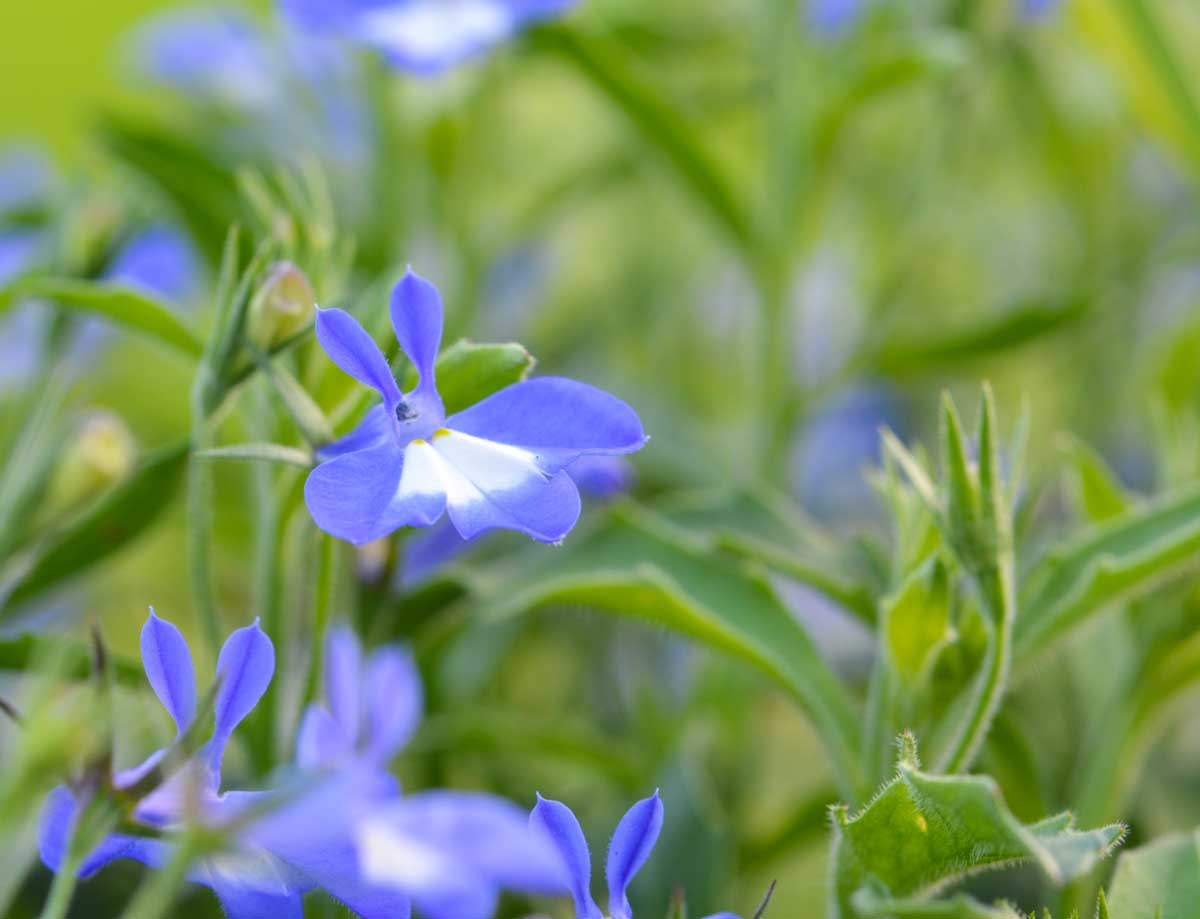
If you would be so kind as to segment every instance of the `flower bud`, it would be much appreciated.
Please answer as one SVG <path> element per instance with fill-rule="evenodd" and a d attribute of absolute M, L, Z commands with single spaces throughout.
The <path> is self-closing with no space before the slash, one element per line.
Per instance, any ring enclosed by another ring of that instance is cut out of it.
<path fill-rule="evenodd" d="M 85 417 L 67 442 L 66 449 L 54 474 L 44 512 L 53 516 L 75 510 L 97 495 L 123 480 L 133 469 L 137 452 L 135 440 L 124 420 L 116 414 L 99 410 Z"/>
<path fill-rule="evenodd" d="M 315 307 L 315 295 L 307 276 L 291 262 L 279 262 L 272 266 L 249 307 L 247 334 L 251 342 L 263 349 L 269 349 L 286 340 L 301 330 L 311 321 Z"/>

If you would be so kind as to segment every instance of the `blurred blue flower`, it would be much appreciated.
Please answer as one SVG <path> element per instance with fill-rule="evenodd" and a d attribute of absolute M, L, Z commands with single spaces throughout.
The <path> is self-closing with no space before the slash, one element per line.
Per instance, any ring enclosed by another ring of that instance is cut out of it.
<path fill-rule="evenodd" d="M 147 830 L 145 834 L 114 833 L 105 838 L 80 864 L 79 875 L 86 878 L 114 860 L 128 858 L 159 869 L 170 860 L 174 846 L 166 834 L 187 820 L 196 820 L 215 829 L 229 828 L 233 821 L 243 818 L 230 832 L 227 851 L 202 859 L 188 871 L 188 881 L 212 888 L 230 919 L 256 919 L 268 915 L 282 919 L 302 919 L 302 893 L 321 886 L 367 919 L 391 919 L 408 915 L 408 901 L 394 892 L 377 890 L 362 882 L 351 849 L 351 862 L 339 861 L 329 841 L 349 835 L 349 819 L 375 790 L 368 780 L 318 785 L 313 794 L 300 790 L 255 792 L 221 791 L 221 766 L 226 745 L 235 728 L 252 711 L 272 680 L 275 662 L 273 644 L 256 623 L 232 633 L 218 656 L 214 730 L 210 741 L 136 804 L 131 818 Z M 196 715 L 197 697 L 193 666 L 188 646 L 178 629 L 152 612 L 140 635 L 143 664 L 152 689 L 173 719 L 181 739 Z M 82 800 L 72 788 L 61 785 L 50 793 L 41 820 L 39 846 L 43 862 L 56 872 L 62 865 Z M 171 748 L 157 751 L 141 764 L 110 777 L 116 791 L 131 789 L 164 762 Z"/>
<path fill-rule="evenodd" d="M 609 844 L 606 868 L 606 877 L 609 893 L 608 916 L 612 919 L 632 919 L 632 911 L 627 894 L 628 885 L 650 855 L 661 831 L 663 822 L 663 806 L 657 792 L 652 796 L 635 803 L 620 821 Z M 591 856 L 579 822 L 571 810 L 561 802 L 545 799 L 539 793 L 537 802 L 529 818 L 530 826 L 554 846 L 569 880 L 569 889 L 574 902 L 576 919 L 605 919 L 590 893 L 591 873 Z M 705 919 L 738 919 L 732 914 L 725 912 L 711 915 Z"/>
<path fill-rule="evenodd" d="M 200 272 L 198 256 L 189 238 L 169 225 L 157 224 L 140 231 L 123 244 L 108 265 L 103 275 L 105 280 L 138 287 L 174 302 L 183 302 L 196 290 Z"/>
<path fill-rule="evenodd" d="M 863 0 L 809 0 L 807 8 L 807 20 L 812 29 L 818 33 L 830 37 L 835 37 L 845 33 L 856 23 L 863 11 Z"/>
<path fill-rule="evenodd" d="M 384 770 L 388 762 L 411 737 L 422 717 L 423 695 L 419 671 L 407 650 L 385 645 L 366 656 L 350 628 L 333 628 L 326 642 L 323 704 L 310 706 L 303 719 L 297 746 L 297 762 L 303 770 L 333 773 L 347 786 L 372 790 L 355 796 L 350 833 L 336 837 L 323 833 L 323 859 L 339 861 L 350 874 L 361 864 L 361 882 L 410 901 L 429 919 L 491 916 L 502 888 L 530 893 L 560 893 L 564 885 L 553 851 L 529 832 L 524 814 L 514 805 L 490 794 L 440 790 L 400 796 L 398 784 Z M 345 807 L 345 801 L 332 794 L 329 805 Z M 346 826 L 345 812 L 331 824 Z"/>
<path fill-rule="evenodd" d="M 297 26 L 316 32 L 333 33 L 379 52 L 394 66 L 419 74 L 435 75 L 510 39 L 529 23 L 563 13 L 578 0 L 280 0 L 280 8 L 285 18 Z"/>
<path fill-rule="evenodd" d="M 23 211 L 41 205 L 49 196 L 53 182 L 53 171 L 47 159 L 34 147 L 15 145 L 6 149 L 0 156 L 0 215 Z"/>
<path fill-rule="evenodd" d="M 1022 17 L 1028 19 L 1043 19 L 1049 16 L 1061 6 L 1062 0 L 1018 0 L 1019 12 Z"/>
<path fill-rule="evenodd" d="M 36 266 L 45 249 L 46 237 L 43 231 L 32 229 L 17 228 L 0 231 L 0 288 L 32 270 Z"/>
<path fill-rule="evenodd" d="M 233 9 L 196 8 L 171 11 L 154 17 L 140 26 L 134 37 L 133 56 L 138 70 L 159 84 L 226 106 L 260 107 L 279 97 L 272 50 L 262 30 L 247 16 Z"/>
<path fill-rule="evenodd" d="M 878 385 L 868 385 L 849 389 L 837 395 L 811 418 L 801 435 L 794 466 L 797 489 L 807 509 L 818 517 L 846 519 L 868 515 L 875 506 L 874 495 L 863 476 L 864 468 L 878 464 L 880 453 L 879 427 L 887 425 L 903 438 L 906 431 L 901 403 L 890 390 Z"/>
<path fill-rule="evenodd" d="M 565 469 L 585 454 L 625 454 L 641 449 L 646 439 L 636 413 L 620 399 L 585 384 L 559 377 L 541 377 L 516 383 L 447 418 L 433 373 L 442 333 L 443 309 L 436 287 L 410 271 L 394 288 L 391 301 L 392 324 L 403 350 L 419 372 L 419 383 L 411 393 L 402 394 L 383 354 L 368 333 L 347 313 L 338 309 L 318 310 L 316 333 L 328 356 L 345 372 L 377 390 L 383 398 L 353 433 L 319 451 L 320 465 L 310 474 L 305 486 L 306 504 L 320 529 L 359 545 L 377 539 L 403 526 L 430 526 L 446 513 L 464 540 L 494 528 L 519 530 L 542 542 L 560 542 L 575 524 L 580 511 L 580 494 Z"/>

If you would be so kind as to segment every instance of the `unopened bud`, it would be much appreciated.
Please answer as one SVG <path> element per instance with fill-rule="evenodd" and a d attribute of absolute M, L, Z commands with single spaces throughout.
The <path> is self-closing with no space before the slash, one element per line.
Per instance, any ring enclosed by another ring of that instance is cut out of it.
<path fill-rule="evenodd" d="M 102 492 L 124 480 L 133 469 L 137 454 L 136 442 L 123 419 L 112 412 L 98 411 L 84 417 L 67 442 L 65 451 L 52 480 L 45 512 L 53 516 L 75 510 Z"/>
<path fill-rule="evenodd" d="M 279 262 L 272 266 L 250 305 L 247 329 L 247 334 L 251 342 L 263 349 L 270 349 L 301 331 L 312 319 L 315 307 L 315 295 L 307 276 L 296 266 L 288 262 Z"/>

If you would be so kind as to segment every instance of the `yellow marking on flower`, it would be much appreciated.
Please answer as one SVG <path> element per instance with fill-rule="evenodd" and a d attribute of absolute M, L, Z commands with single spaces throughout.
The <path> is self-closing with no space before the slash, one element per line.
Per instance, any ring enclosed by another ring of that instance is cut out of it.
<path fill-rule="evenodd" d="M 915 820 L 917 826 L 920 831 L 924 833 L 928 833 L 928 824 L 925 818 L 922 814 L 917 814 Z"/>
<path fill-rule="evenodd" d="M 412 446 L 427 445 L 427 441 L 423 439 L 417 439 L 411 440 L 410 445 Z"/>
<path fill-rule="evenodd" d="M 433 440 L 450 435 L 452 432 L 448 429 L 443 427 L 436 430 L 432 435 L 431 439 Z"/>

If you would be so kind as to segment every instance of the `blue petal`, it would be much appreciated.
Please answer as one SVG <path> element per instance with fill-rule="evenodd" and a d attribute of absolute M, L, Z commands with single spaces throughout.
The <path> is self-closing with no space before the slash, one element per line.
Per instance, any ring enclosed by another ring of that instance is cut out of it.
<path fill-rule="evenodd" d="M 570 809 L 560 802 L 544 799 L 539 793 L 537 803 L 530 816 L 530 826 L 544 834 L 557 851 L 568 878 L 569 888 L 574 901 L 577 919 L 602 919 L 602 914 L 590 895 L 590 855 L 584 835 L 577 819 Z"/>
<path fill-rule="evenodd" d="M 296 756 L 297 764 L 301 769 L 309 770 L 332 767 L 354 753 L 353 748 L 344 735 L 342 728 L 324 708 L 312 704 L 305 712 L 298 731 Z"/>
<path fill-rule="evenodd" d="M 573 462 L 567 469 L 569 475 L 583 493 L 599 499 L 610 499 L 628 491 L 632 485 L 635 477 L 635 470 L 629 461 L 620 456 L 598 455 L 586 455 Z"/>
<path fill-rule="evenodd" d="M 835 37 L 849 30 L 862 15 L 862 0 L 809 0 L 808 19 L 813 29 L 826 37 Z"/>
<path fill-rule="evenodd" d="M 540 468 L 547 473 L 556 473 L 585 454 L 623 454 L 639 450 L 647 440 L 637 414 L 623 401 L 590 385 L 560 377 L 539 377 L 506 387 L 471 407 L 446 419 L 448 428 L 500 443 L 519 447 L 536 454 Z"/>
<path fill-rule="evenodd" d="M 155 694 L 174 720 L 180 735 L 189 726 L 195 714 L 196 700 L 196 688 L 193 664 L 187 643 L 179 629 L 171 623 L 158 617 L 151 608 L 149 617 L 141 632 L 140 644 L 144 669 Z"/>
<path fill-rule="evenodd" d="M 341 456 L 319 466 L 310 473 L 305 486 L 306 503 L 317 525 L 330 534 L 356 544 L 362 544 L 382 537 L 402 526 L 427 526 L 441 516 L 445 507 L 445 495 L 435 487 L 432 491 L 400 494 L 406 454 L 390 442 L 380 446 Z"/>
<path fill-rule="evenodd" d="M 329 710 L 351 747 L 357 744 L 362 716 L 362 694 L 359 677 L 363 662 L 360 644 L 352 630 L 345 626 L 339 626 L 330 630 L 326 643 L 325 655 L 325 681 L 324 690 Z"/>
<path fill-rule="evenodd" d="M 423 712 L 424 693 L 420 674 L 410 652 L 392 647 L 384 647 L 371 654 L 367 663 L 365 693 L 367 724 L 367 754 L 373 761 L 385 761 L 408 742 L 420 722 Z"/>
<path fill-rule="evenodd" d="M 215 871 L 211 875 L 211 885 L 219 900 L 227 919 L 304 919 L 303 901 L 300 892 L 270 892 L 240 884 L 235 880 Z"/>
<path fill-rule="evenodd" d="M 362 326 L 349 313 L 337 308 L 323 309 L 318 308 L 315 326 L 317 337 L 330 359 L 347 374 L 380 392 L 390 413 L 400 401 L 400 392 L 386 359 L 376 343 Z"/>
<path fill-rule="evenodd" d="M 701 918 L 704 919 L 741 919 L 741 917 L 730 912 L 720 912 L 715 914 L 711 914 Z"/>
<path fill-rule="evenodd" d="M 175 302 L 184 301 L 196 287 L 199 276 L 199 268 L 195 251 L 187 237 L 169 226 L 160 225 L 147 228 L 126 242 L 104 272 L 104 280 L 136 286 Z"/>
<path fill-rule="evenodd" d="M 500 887 L 534 894 L 556 894 L 566 891 L 565 877 L 555 848 L 540 834 L 531 831 L 527 817 L 511 803 L 486 793 L 435 791 L 406 796 L 368 819 L 358 835 L 364 873 L 378 882 L 400 888 L 411 896 L 419 912 L 429 919 L 457 919 L 464 916 L 491 916 Z"/>
<path fill-rule="evenodd" d="M 265 692 L 273 676 L 275 661 L 273 645 L 256 620 L 252 625 L 232 632 L 219 653 L 216 675 L 219 683 L 215 705 L 215 727 L 209 750 L 209 764 L 215 776 L 219 776 L 225 746 L 234 729 L 251 711 Z"/>
<path fill-rule="evenodd" d="M 657 791 L 654 795 L 633 805 L 618 824 L 610 843 L 607 861 L 606 874 L 610 897 L 609 907 L 611 919 L 632 919 L 632 913 L 627 894 L 627 886 L 649 856 L 658 838 L 663 822 L 663 807 Z"/>
<path fill-rule="evenodd" d="M 424 531 L 412 534 L 403 544 L 403 556 L 400 583 L 405 590 L 411 590 L 431 578 L 441 569 L 474 545 L 460 536 L 449 520 L 443 520 Z"/>
<path fill-rule="evenodd" d="M 393 779 L 380 771 L 348 768 L 314 786 L 300 789 L 286 803 L 252 825 L 243 837 L 245 842 L 265 849 L 310 883 L 324 889 L 364 919 L 407 919 L 410 913 L 409 899 L 402 892 L 372 883 L 363 876 L 354 842 L 354 832 L 360 820 L 380 807 L 381 802 L 395 798 L 397 790 Z"/>
<path fill-rule="evenodd" d="M 55 873 L 59 870 L 66 855 L 74 825 L 78 799 L 67 786 L 58 786 L 48 794 L 39 822 L 39 853 L 46 866 Z M 129 858 L 159 869 L 170 859 L 170 846 L 159 840 L 114 834 L 110 834 L 83 859 L 78 872 L 79 878 L 87 878 L 116 859 Z"/>
<path fill-rule="evenodd" d="M 390 306 L 391 320 L 402 349 L 419 372 L 419 383 L 412 395 L 425 404 L 419 408 L 423 411 L 435 411 L 441 415 L 445 414 L 437 392 L 435 376 L 435 364 L 442 337 L 443 325 L 443 308 L 439 293 L 432 283 L 414 273 L 410 268 L 404 277 L 393 289 Z"/>
<path fill-rule="evenodd" d="M 394 435 L 389 413 L 384 404 L 380 403 L 367 412 L 360 424 L 352 431 L 343 437 L 317 448 L 317 457 L 320 462 L 325 462 L 342 455 L 391 443 Z"/>
<path fill-rule="evenodd" d="M 19 145 L 8 147 L 0 157 L 0 215 L 35 207 L 50 195 L 53 178 L 52 166 L 41 150 L 34 146 Z"/>

